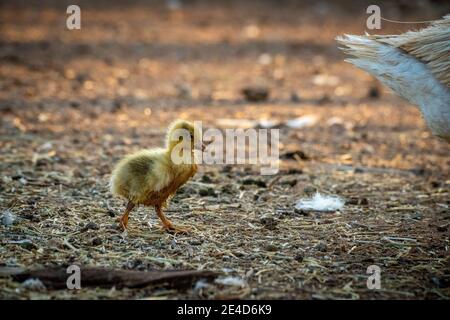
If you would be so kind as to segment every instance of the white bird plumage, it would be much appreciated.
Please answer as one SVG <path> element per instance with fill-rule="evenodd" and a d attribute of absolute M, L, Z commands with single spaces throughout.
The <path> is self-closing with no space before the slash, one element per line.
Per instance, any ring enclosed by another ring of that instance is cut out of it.
<path fill-rule="evenodd" d="M 446 15 L 442 20 L 436 21 L 426 28 L 418 31 L 411 31 L 398 35 L 371 35 L 367 34 L 363 36 L 346 35 L 335 38 L 342 46 L 342 50 L 353 57 L 345 60 L 370 73 L 396 93 L 419 107 L 428 126 L 434 134 L 450 142 L 450 15 Z"/>

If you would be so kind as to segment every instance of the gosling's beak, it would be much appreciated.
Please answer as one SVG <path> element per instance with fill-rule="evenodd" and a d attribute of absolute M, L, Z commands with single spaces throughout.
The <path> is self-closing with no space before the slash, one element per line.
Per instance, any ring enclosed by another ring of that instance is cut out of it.
<path fill-rule="evenodd" d="M 201 151 L 204 151 L 206 147 L 206 144 L 203 142 L 202 141 Z"/>

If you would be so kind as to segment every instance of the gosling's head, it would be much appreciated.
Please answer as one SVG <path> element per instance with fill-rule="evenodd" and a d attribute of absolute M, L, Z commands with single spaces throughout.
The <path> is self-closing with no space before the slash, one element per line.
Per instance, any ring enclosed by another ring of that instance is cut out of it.
<path fill-rule="evenodd" d="M 203 150 L 204 148 L 202 141 L 202 135 L 201 128 L 188 121 L 179 119 L 174 121 L 169 125 L 167 133 L 167 142 L 166 140 L 167 149 L 172 152 L 174 148 L 188 150 L 192 153 L 195 149 L 199 150 Z"/>

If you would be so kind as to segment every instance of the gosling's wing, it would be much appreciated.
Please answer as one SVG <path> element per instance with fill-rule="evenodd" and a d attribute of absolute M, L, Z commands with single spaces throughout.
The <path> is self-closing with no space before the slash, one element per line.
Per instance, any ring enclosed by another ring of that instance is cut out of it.
<path fill-rule="evenodd" d="M 123 196 L 139 204 L 146 199 L 148 192 L 158 191 L 167 186 L 170 181 L 170 172 L 168 172 L 168 167 L 166 158 L 162 149 L 154 149 L 150 150 L 142 150 L 127 156 L 119 162 L 113 171 L 110 182 L 111 193 Z"/>
<path fill-rule="evenodd" d="M 166 156 L 166 150 L 161 148 L 153 148 L 155 149 L 141 150 L 133 155 L 128 163 L 131 173 L 131 179 L 136 185 L 137 192 L 141 193 L 158 191 L 166 187 L 170 183 L 172 176 L 171 167 Z"/>

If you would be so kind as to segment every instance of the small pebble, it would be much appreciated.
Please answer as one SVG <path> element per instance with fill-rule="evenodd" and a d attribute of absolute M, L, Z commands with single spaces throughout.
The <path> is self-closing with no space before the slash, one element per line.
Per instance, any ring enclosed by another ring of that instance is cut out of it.
<path fill-rule="evenodd" d="M 285 174 L 290 175 L 298 174 L 302 174 L 304 172 L 300 169 L 297 169 L 293 168 L 288 170 L 287 170 Z"/>
<path fill-rule="evenodd" d="M 329 95 L 325 94 L 319 99 L 318 98 L 318 102 L 320 105 L 330 103 L 331 101 L 331 97 L 330 99 Z"/>
<path fill-rule="evenodd" d="M 212 181 L 212 179 L 207 175 L 203 175 L 201 179 L 201 182 L 207 183 L 211 183 Z"/>
<path fill-rule="evenodd" d="M 102 244 L 103 242 L 101 238 L 97 237 L 93 239 L 92 240 L 91 242 L 93 246 L 98 246 Z"/>
<path fill-rule="evenodd" d="M 260 219 L 260 223 L 266 228 L 270 230 L 272 230 L 276 229 L 276 225 L 279 223 L 272 217 L 264 217 Z"/>
<path fill-rule="evenodd" d="M 41 220 L 41 219 L 38 213 L 32 210 L 25 209 L 21 214 L 21 215 L 23 218 L 28 220 L 32 222 L 40 222 Z"/>
<path fill-rule="evenodd" d="M 294 151 L 289 151 L 284 153 L 280 155 L 280 159 L 287 160 L 295 160 L 299 159 L 304 160 L 309 160 L 310 158 L 310 157 L 300 150 L 296 150 Z"/>
<path fill-rule="evenodd" d="M 294 213 L 304 216 L 308 216 L 309 214 L 310 213 L 306 211 L 301 209 L 295 208 L 294 209 Z"/>
<path fill-rule="evenodd" d="M 235 192 L 233 185 L 229 184 L 228 184 L 221 186 L 221 192 L 227 194 L 235 194 L 236 190 Z"/>
<path fill-rule="evenodd" d="M 222 169 L 222 172 L 225 173 L 229 173 L 231 172 L 233 167 L 230 165 L 224 165 Z"/>
<path fill-rule="evenodd" d="M 413 168 L 409 170 L 409 171 L 418 176 L 424 176 L 427 172 L 428 171 L 424 168 L 419 167 L 417 168 Z"/>
<path fill-rule="evenodd" d="M 269 92 L 268 88 L 264 87 L 247 87 L 243 89 L 242 88 L 242 93 L 247 101 L 252 102 L 260 102 L 265 101 L 267 100 L 269 96 Z"/>
<path fill-rule="evenodd" d="M 301 101 L 301 99 L 299 95 L 297 94 L 299 93 L 293 92 L 292 92 L 290 96 L 290 98 L 291 102 L 296 103 L 302 102 Z"/>
<path fill-rule="evenodd" d="M 297 262 L 303 262 L 304 258 L 304 256 L 302 252 L 299 252 L 299 254 L 298 252 L 294 258 Z"/>
<path fill-rule="evenodd" d="M 360 205 L 364 206 L 368 205 L 368 201 L 367 198 L 361 197 L 363 198 L 354 197 L 352 197 L 346 200 L 346 204 L 355 205 Z"/>
<path fill-rule="evenodd" d="M 378 99 L 380 96 L 380 89 L 379 91 L 378 87 L 373 86 L 369 88 L 368 94 L 367 94 L 370 99 Z"/>
<path fill-rule="evenodd" d="M 446 275 L 448 276 L 443 275 L 442 277 L 432 277 L 432 281 L 437 287 L 442 288 L 449 288 L 450 286 L 450 276 Z"/>
<path fill-rule="evenodd" d="M 79 231 L 84 232 L 90 230 L 99 230 L 100 228 L 97 223 L 91 222 L 89 222 Z"/>
<path fill-rule="evenodd" d="M 190 241 L 189 240 L 189 244 L 193 246 L 197 246 L 202 244 L 205 241 L 201 239 L 194 239 Z"/>
<path fill-rule="evenodd" d="M 27 239 L 22 241 L 19 244 L 21 247 L 29 251 L 34 250 L 39 248 L 30 240 Z"/>
<path fill-rule="evenodd" d="M 285 180 L 281 182 L 281 184 L 291 186 L 289 187 L 294 187 L 297 183 L 297 179 L 288 179 L 290 180 Z"/>
<path fill-rule="evenodd" d="M 76 109 L 78 109 L 80 106 L 80 102 L 76 101 L 71 101 L 69 104 L 71 108 Z"/>
<path fill-rule="evenodd" d="M 255 185 L 262 188 L 266 188 L 267 186 L 266 182 L 265 182 L 262 180 L 250 178 L 247 178 L 242 181 L 242 185 Z"/>
<path fill-rule="evenodd" d="M 306 186 L 305 188 L 304 186 L 303 192 L 306 194 L 312 194 L 316 192 L 317 192 L 317 188 L 316 188 L 312 186 Z"/>
<path fill-rule="evenodd" d="M 316 250 L 323 252 L 326 252 L 327 250 L 327 246 L 325 242 L 321 241 L 315 246 Z"/>
<path fill-rule="evenodd" d="M 264 250 L 271 252 L 279 251 L 278 250 L 278 246 L 277 246 L 273 244 L 267 244 L 264 246 Z"/>
<path fill-rule="evenodd" d="M 441 185 L 442 184 L 438 181 L 431 181 L 431 183 L 430 183 L 433 188 L 439 188 Z"/>
<path fill-rule="evenodd" d="M 217 196 L 214 189 L 210 187 L 206 188 L 202 188 L 198 190 L 200 191 L 198 192 L 200 196 L 204 197 L 208 196 L 217 197 Z"/>
<path fill-rule="evenodd" d="M 114 211 L 112 210 L 107 210 L 107 215 L 111 217 L 115 217 L 116 215 Z"/>

